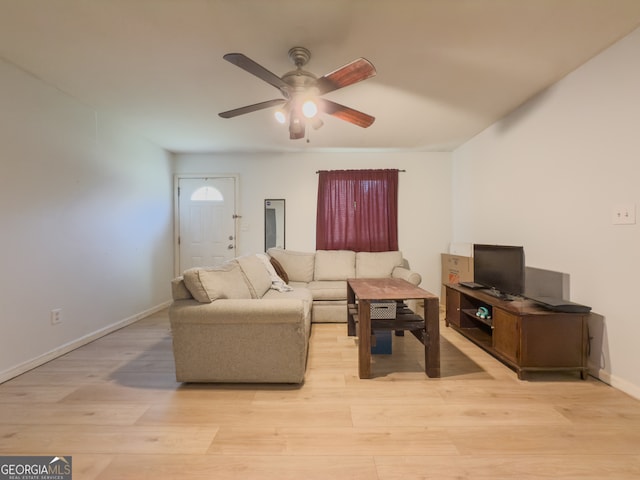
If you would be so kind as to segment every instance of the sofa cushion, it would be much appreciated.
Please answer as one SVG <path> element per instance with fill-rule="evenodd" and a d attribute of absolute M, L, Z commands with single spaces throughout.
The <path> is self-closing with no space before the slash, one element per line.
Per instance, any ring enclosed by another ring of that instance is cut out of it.
<path fill-rule="evenodd" d="M 263 299 L 294 299 L 303 301 L 303 313 L 305 318 L 311 318 L 311 312 L 313 301 L 312 293 L 306 288 L 293 288 L 291 291 L 283 292 L 272 289 L 265 293 Z"/>
<path fill-rule="evenodd" d="M 302 300 L 309 305 L 310 309 L 313 298 L 311 292 L 306 288 L 295 288 L 290 291 L 286 292 L 282 292 L 272 289 L 267 292 L 263 298 L 266 299 L 295 299 Z"/>
<path fill-rule="evenodd" d="M 314 302 L 312 313 L 312 321 L 316 323 L 343 323 L 347 321 L 347 303 L 346 298 L 341 300 L 328 301 L 330 300 Z"/>
<path fill-rule="evenodd" d="M 252 255 L 246 255 L 237 258 L 238 263 L 247 280 L 247 281 L 252 298 L 262 298 L 266 291 L 270 289 L 272 282 L 271 277 L 263 262 L 256 254 Z"/>
<path fill-rule="evenodd" d="M 276 258 L 288 275 L 289 281 L 302 282 L 309 282 L 313 280 L 315 257 L 315 252 L 299 252 L 290 250 L 286 250 L 278 248 L 270 248 L 267 252 L 270 256 Z"/>
<path fill-rule="evenodd" d="M 342 300 L 346 299 L 347 293 L 347 284 L 346 280 L 320 281 L 316 281 L 314 280 L 308 284 L 308 289 L 311 291 L 314 301 L 321 300 Z"/>
<path fill-rule="evenodd" d="M 210 303 L 218 299 L 228 298 L 239 299 L 250 299 L 252 296 L 241 269 L 237 262 L 232 261 L 224 264 L 218 267 L 204 268 L 193 268 L 185 271 L 183 275 L 185 284 L 187 288 L 195 299 L 201 303 Z"/>
<path fill-rule="evenodd" d="M 314 280 L 318 281 L 329 280 L 345 280 L 355 277 L 355 266 L 356 252 L 347 250 L 318 250 L 315 255 Z"/>
<path fill-rule="evenodd" d="M 356 278 L 382 278 L 391 277 L 394 267 L 402 265 L 403 258 L 401 251 L 391 251 L 387 252 L 357 252 L 356 257 Z"/>

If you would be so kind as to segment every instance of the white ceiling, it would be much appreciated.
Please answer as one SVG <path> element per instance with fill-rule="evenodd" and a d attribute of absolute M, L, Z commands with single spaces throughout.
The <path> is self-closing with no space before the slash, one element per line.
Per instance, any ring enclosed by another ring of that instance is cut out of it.
<path fill-rule="evenodd" d="M 0 57 L 103 114 L 109 115 L 166 149 L 174 152 L 336 150 L 348 149 L 449 150 L 464 142 L 640 25 L 640 0 L 0 0 Z M 293 68 L 286 54 L 291 47 L 300 45 L 310 49 L 313 56 L 305 68 L 319 76 L 362 56 L 374 63 L 378 76 L 326 95 L 330 99 L 375 116 L 377 121 L 367 130 L 325 115 L 323 129 L 311 131 L 309 140 L 289 140 L 287 128 L 274 122 L 271 109 L 222 120 L 216 113 L 278 97 L 278 90 L 221 58 L 227 52 L 243 53 L 279 76 Z"/>

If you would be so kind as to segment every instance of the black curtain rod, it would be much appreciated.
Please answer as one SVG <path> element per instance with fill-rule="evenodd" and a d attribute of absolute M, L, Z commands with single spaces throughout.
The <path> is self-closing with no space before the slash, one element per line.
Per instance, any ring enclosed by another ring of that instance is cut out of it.
<path fill-rule="evenodd" d="M 406 172 L 406 170 L 400 169 L 398 169 L 398 172 Z M 317 174 L 321 172 L 319 171 L 314 172 Z"/>

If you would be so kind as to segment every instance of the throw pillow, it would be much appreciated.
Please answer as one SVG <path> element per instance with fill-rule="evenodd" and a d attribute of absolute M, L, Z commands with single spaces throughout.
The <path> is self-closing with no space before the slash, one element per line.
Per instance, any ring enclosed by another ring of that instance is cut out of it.
<path fill-rule="evenodd" d="M 286 284 L 277 274 L 267 254 L 256 254 L 256 256 L 262 261 L 264 266 L 268 272 L 271 279 L 271 284 L 270 288 L 282 292 L 288 292 L 293 291 L 293 288 Z"/>
<path fill-rule="evenodd" d="M 194 299 L 201 303 L 211 303 L 211 299 L 209 298 L 207 293 L 200 279 L 200 273 L 201 268 L 196 267 L 183 271 L 183 280 L 185 285 L 187 289 L 191 294 Z"/>
<path fill-rule="evenodd" d="M 278 260 L 273 257 L 270 257 L 270 262 L 274 269 L 277 275 L 283 280 L 285 284 L 289 284 L 289 279 L 287 274 L 286 272 Z"/>
<path fill-rule="evenodd" d="M 253 298 L 260 298 L 270 289 L 272 281 L 271 277 L 262 260 L 255 254 L 248 255 L 242 256 L 236 258 L 247 281 L 248 286 Z"/>
<path fill-rule="evenodd" d="M 210 303 L 218 299 L 230 298 L 237 299 L 250 299 L 252 296 L 239 265 L 234 262 L 229 262 L 218 267 L 208 268 L 196 268 L 185 271 L 183 275 L 185 284 L 195 299 L 202 303 Z"/>

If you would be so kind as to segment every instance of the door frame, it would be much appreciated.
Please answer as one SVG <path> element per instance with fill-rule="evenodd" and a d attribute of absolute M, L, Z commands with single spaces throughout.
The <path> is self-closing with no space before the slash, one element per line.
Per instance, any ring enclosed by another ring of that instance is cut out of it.
<path fill-rule="evenodd" d="M 174 194 L 173 211 L 174 209 L 174 223 L 173 227 L 174 235 L 174 276 L 178 276 L 183 273 L 179 271 L 180 267 L 180 246 L 179 242 L 180 228 L 179 195 L 179 183 L 181 179 L 230 178 L 234 178 L 234 236 L 235 254 L 237 254 L 239 229 L 238 220 L 242 217 L 238 215 L 239 195 L 239 182 L 240 178 L 239 174 L 223 174 L 219 173 L 197 174 L 184 174 L 174 174 L 173 186 Z"/>

